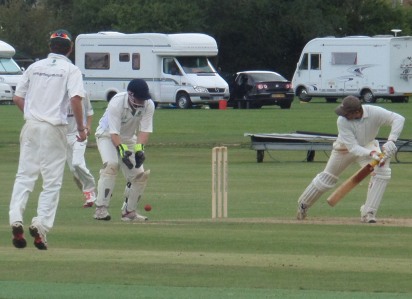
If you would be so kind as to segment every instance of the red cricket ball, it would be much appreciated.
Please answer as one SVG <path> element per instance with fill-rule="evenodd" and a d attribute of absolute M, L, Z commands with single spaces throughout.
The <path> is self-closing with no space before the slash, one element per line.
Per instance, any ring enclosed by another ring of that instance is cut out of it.
<path fill-rule="evenodd" d="M 146 212 L 147 211 L 151 211 L 152 208 L 150 204 L 146 204 L 144 208 Z"/>

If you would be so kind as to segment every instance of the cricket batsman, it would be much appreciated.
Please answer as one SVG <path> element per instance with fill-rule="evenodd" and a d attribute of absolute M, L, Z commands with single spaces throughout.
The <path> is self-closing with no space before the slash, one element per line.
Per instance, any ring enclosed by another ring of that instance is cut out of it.
<path fill-rule="evenodd" d="M 95 134 L 98 147 L 103 164 L 98 182 L 96 203 L 96 208 L 94 216 L 95 220 L 104 220 L 109 221 L 111 217 L 108 210 L 119 168 L 126 179 L 125 198 L 122 209 L 121 221 L 144 221 L 148 219 L 145 216 L 138 214 L 137 207 L 139 201 L 144 192 L 147 183 L 149 172 L 144 170 L 143 163 L 145 159 L 144 148 L 148 141 L 150 133 L 153 131 L 153 117 L 155 109 L 154 103 L 150 98 L 149 89 L 147 83 L 141 79 L 134 79 L 129 82 L 126 92 L 119 93 L 112 98 L 104 114 L 100 120 Z"/>
<path fill-rule="evenodd" d="M 377 213 L 387 185 L 391 177 L 390 158 L 396 153 L 397 149 L 395 144 L 403 129 L 405 118 L 397 113 L 389 111 L 381 107 L 370 105 L 361 105 L 361 101 L 356 96 L 347 96 L 335 110 L 335 112 L 338 116 L 337 122 L 338 134 L 337 140 L 334 142 L 332 152 L 324 170 L 318 174 L 307 187 L 298 199 L 297 219 L 302 220 L 306 218 L 308 210 L 318 199 L 321 195 L 335 186 L 341 173 L 352 163 L 356 162 L 362 167 L 366 165 L 373 159 L 380 161 L 371 175 L 365 203 L 360 207 L 361 217 L 361 222 L 366 223 L 375 223 Z M 385 126 L 390 127 L 390 132 L 386 142 L 381 149 L 376 138 L 379 132 L 380 128 Z"/>

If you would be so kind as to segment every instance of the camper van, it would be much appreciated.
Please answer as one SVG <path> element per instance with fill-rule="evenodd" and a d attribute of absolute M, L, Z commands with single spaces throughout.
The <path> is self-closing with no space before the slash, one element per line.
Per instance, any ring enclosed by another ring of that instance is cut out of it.
<path fill-rule="evenodd" d="M 292 82 L 295 94 L 302 101 L 308 102 L 313 97 L 324 97 L 329 102 L 336 102 L 337 98 L 353 95 L 360 97 L 365 103 L 373 103 L 379 98 L 388 99 L 394 102 L 407 102 L 412 92 L 412 36 L 399 37 L 389 36 L 377 36 L 373 37 L 359 36 L 338 38 L 332 37 L 316 38 L 308 42 L 302 52 L 293 76 Z"/>
<path fill-rule="evenodd" d="M 214 108 L 218 107 L 220 101 L 229 99 L 229 90 L 227 82 L 217 73 L 209 58 L 218 56 L 218 49 L 215 39 L 208 35 L 195 33 L 168 34 L 154 33 L 145 33 L 127 34 L 116 32 L 100 32 L 91 34 L 80 34 L 76 39 L 76 47 L 75 64 L 81 69 L 84 79 L 85 88 L 91 100 L 104 100 L 109 101 L 118 92 L 126 91 L 128 83 L 135 78 L 145 79 L 148 84 L 152 99 L 157 104 L 172 104 L 179 108 L 190 108 L 194 105 L 206 104 Z"/>
<path fill-rule="evenodd" d="M 1 103 L 7 102 L 11 102 L 12 100 L 13 93 L 10 93 L 10 90 L 14 91 L 18 82 L 22 75 L 22 71 L 18 65 L 13 59 L 13 57 L 15 54 L 15 49 L 10 45 L 4 41 L 0 41 L 0 83 L 7 84 L 11 87 L 7 88 L 4 84 L 2 90 L 7 90 L 0 99 Z"/>

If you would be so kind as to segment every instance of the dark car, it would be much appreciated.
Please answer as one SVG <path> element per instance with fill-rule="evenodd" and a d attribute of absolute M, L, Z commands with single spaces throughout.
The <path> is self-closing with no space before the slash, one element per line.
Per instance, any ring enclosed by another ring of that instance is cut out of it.
<path fill-rule="evenodd" d="M 245 71 L 236 73 L 234 81 L 230 85 L 230 98 L 227 105 L 230 107 L 242 109 L 255 108 L 260 108 L 267 105 L 278 105 L 282 109 L 289 109 L 294 98 L 294 94 L 291 82 L 278 73 L 269 71 Z"/>

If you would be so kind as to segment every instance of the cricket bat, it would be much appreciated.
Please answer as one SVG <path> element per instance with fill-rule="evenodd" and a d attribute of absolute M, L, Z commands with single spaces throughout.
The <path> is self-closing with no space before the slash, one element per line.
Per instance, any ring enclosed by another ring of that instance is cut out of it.
<path fill-rule="evenodd" d="M 366 165 L 349 178 L 336 189 L 327 199 L 328 204 L 333 207 L 344 197 L 355 187 L 372 172 L 373 172 L 374 168 L 379 162 L 380 161 L 374 160 L 368 164 Z"/>

